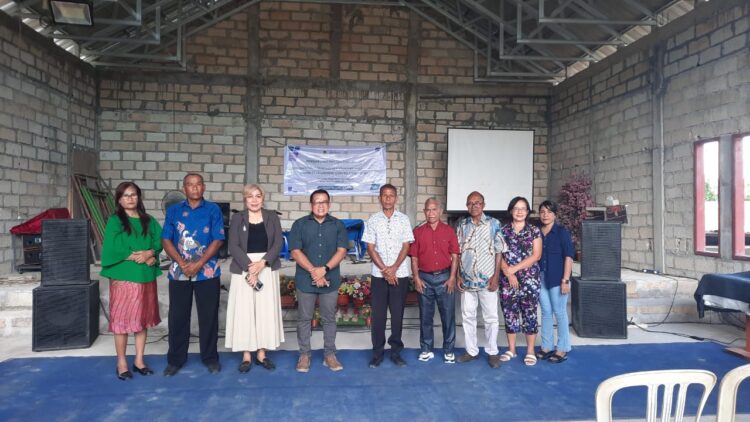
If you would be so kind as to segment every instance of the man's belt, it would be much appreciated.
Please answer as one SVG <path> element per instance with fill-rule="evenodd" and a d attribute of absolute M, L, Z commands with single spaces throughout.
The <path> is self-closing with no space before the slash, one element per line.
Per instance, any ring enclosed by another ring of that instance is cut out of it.
<path fill-rule="evenodd" d="M 436 271 L 424 271 L 420 270 L 420 272 L 434 276 L 442 275 L 442 274 L 450 272 L 450 268 L 451 267 Z"/>

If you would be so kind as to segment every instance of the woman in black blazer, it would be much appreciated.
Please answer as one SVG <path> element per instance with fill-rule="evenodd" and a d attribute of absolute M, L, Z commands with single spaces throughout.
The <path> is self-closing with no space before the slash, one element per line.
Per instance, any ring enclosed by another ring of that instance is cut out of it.
<path fill-rule="evenodd" d="M 252 369 L 252 352 L 256 352 L 255 363 L 270 371 L 276 367 L 266 354 L 266 350 L 275 350 L 284 340 L 284 335 L 280 299 L 279 270 L 281 266 L 279 255 L 283 244 L 282 231 L 279 219 L 275 212 L 263 208 L 265 193 L 261 187 L 255 184 L 245 185 L 243 192 L 246 209 L 232 216 L 228 236 L 228 250 L 233 259 L 230 266 L 231 280 L 227 311 L 225 346 L 233 351 L 243 351 L 243 357 L 238 369 L 242 373 L 246 373 Z"/>

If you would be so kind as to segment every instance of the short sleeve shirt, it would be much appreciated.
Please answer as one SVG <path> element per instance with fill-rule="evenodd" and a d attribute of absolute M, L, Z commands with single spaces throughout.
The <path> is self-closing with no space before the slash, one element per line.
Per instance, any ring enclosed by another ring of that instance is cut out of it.
<path fill-rule="evenodd" d="M 475 224 L 470 216 L 462 219 L 457 227 L 456 232 L 461 252 L 461 276 L 464 281 L 465 288 L 472 290 L 486 289 L 490 278 L 496 273 L 495 262 L 496 254 L 505 252 L 507 247 L 500 230 L 501 225 L 498 220 L 483 213 L 480 218 L 479 223 Z"/>
<path fill-rule="evenodd" d="M 429 223 L 425 223 L 414 229 L 414 236 L 415 240 L 410 247 L 409 255 L 418 259 L 419 270 L 426 272 L 435 272 L 444 270 L 450 268 L 452 261 L 452 255 L 460 253 L 457 237 L 455 232 L 451 227 L 444 223 L 438 222 L 436 227 L 433 231 Z"/>
<path fill-rule="evenodd" d="M 536 226 L 527 223 L 519 232 L 515 232 L 510 224 L 505 224 L 501 230 L 503 235 L 507 243 L 508 247 L 506 251 L 503 255 L 505 260 L 509 266 L 516 265 L 533 254 L 533 241 L 538 238 L 542 237 L 541 230 Z M 519 280 L 539 279 L 540 268 L 538 263 L 535 263 L 528 268 L 518 271 L 516 274 Z"/>
<path fill-rule="evenodd" d="M 332 256 L 336 253 L 338 248 L 347 248 L 348 240 L 346 229 L 343 223 L 334 217 L 327 215 L 321 224 L 310 214 L 295 221 L 291 228 L 288 241 L 289 250 L 300 250 L 316 268 L 325 266 Z M 300 291 L 308 293 L 328 293 L 338 289 L 340 282 L 340 266 L 333 267 L 326 275 L 330 283 L 329 287 L 320 288 L 312 286 L 312 278 L 309 272 L 304 269 L 297 263 L 295 276 L 296 286 Z"/>
<path fill-rule="evenodd" d="M 186 200 L 172 206 L 168 209 L 161 235 L 162 239 L 170 240 L 184 261 L 192 262 L 200 260 L 211 243 L 216 240 L 225 240 L 223 217 L 220 208 L 213 202 L 202 200 L 196 208 L 192 208 Z M 217 255 L 213 255 L 191 281 L 201 281 L 215 278 L 220 276 L 220 268 Z M 191 280 L 183 274 L 177 262 L 173 262 L 169 268 L 168 279 L 173 280 Z"/>
<path fill-rule="evenodd" d="M 412 243 L 414 239 L 410 221 L 406 215 L 396 210 L 390 218 L 389 218 L 381 211 L 371 216 L 366 223 L 362 241 L 374 245 L 377 252 L 385 265 L 391 265 L 395 263 L 402 248 L 404 242 Z M 400 278 L 410 276 L 410 261 L 407 257 L 397 269 L 396 276 Z M 383 277 L 382 273 L 373 261 L 372 270 L 373 277 Z"/>

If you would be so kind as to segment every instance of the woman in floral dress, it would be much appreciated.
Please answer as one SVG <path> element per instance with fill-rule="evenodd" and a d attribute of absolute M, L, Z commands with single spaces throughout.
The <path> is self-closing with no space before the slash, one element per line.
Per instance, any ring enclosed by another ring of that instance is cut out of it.
<path fill-rule="evenodd" d="M 523 362 L 528 366 L 535 365 L 537 360 L 534 350 L 535 338 L 538 330 L 537 317 L 537 308 L 539 303 L 540 285 L 540 269 L 538 263 L 542 253 L 542 235 L 538 227 L 531 225 L 527 222 L 530 211 L 529 202 L 524 197 L 514 197 L 508 207 L 508 212 L 511 216 L 511 222 L 500 228 L 508 247 L 507 251 L 503 253 L 504 261 L 502 268 L 504 274 L 501 278 L 501 289 L 500 296 L 505 322 L 505 328 L 508 340 L 509 349 L 500 356 L 501 361 L 508 361 L 516 357 L 516 337 L 519 332 L 523 332 L 526 338 L 527 350 Z"/>

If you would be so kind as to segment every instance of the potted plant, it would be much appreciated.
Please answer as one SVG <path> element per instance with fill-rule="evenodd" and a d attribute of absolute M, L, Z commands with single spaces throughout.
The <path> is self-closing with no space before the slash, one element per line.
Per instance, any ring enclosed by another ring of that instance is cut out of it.
<path fill-rule="evenodd" d="M 280 276 L 280 294 L 281 304 L 282 308 L 294 308 L 296 301 L 296 288 L 295 281 L 293 277 L 285 276 Z"/>
<path fill-rule="evenodd" d="M 371 326 L 371 321 L 372 315 L 371 317 L 372 312 L 371 305 L 366 304 L 361 307 L 359 311 L 360 313 L 360 317 L 364 319 L 366 326 L 369 327 Z"/>
<path fill-rule="evenodd" d="M 405 303 L 405 305 L 414 305 L 418 303 L 418 293 L 414 284 L 413 278 L 409 278 L 409 287 L 406 298 Z"/>
<path fill-rule="evenodd" d="M 366 279 L 362 279 L 354 278 L 351 283 L 351 289 L 348 291 L 356 308 L 361 308 L 365 304 L 365 300 L 370 296 L 370 282 Z"/>
<path fill-rule="evenodd" d="M 340 286 L 338 290 L 338 294 L 337 305 L 341 307 L 345 307 L 348 306 L 349 300 L 351 293 L 352 288 L 350 283 L 346 278 L 342 278 Z"/>
<path fill-rule="evenodd" d="M 313 317 L 311 321 L 311 326 L 313 329 L 318 327 L 320 325 L 321 317 L 320 311 L 318 307 L 316 307 L 314 313 Z"/>
<path fill-rule="evenodd" d="M 560 189 L 559 202 L 558 221 L 570 231 L 577 252 L 580 252 L 580 241 L 581 237 L 582 223 L 586 216 L 586 208 L 594 205 L 593 199 L 591 193 L 592 181 L 588 175 L 577 173 L 572 173 L 568 177 Z"/>

